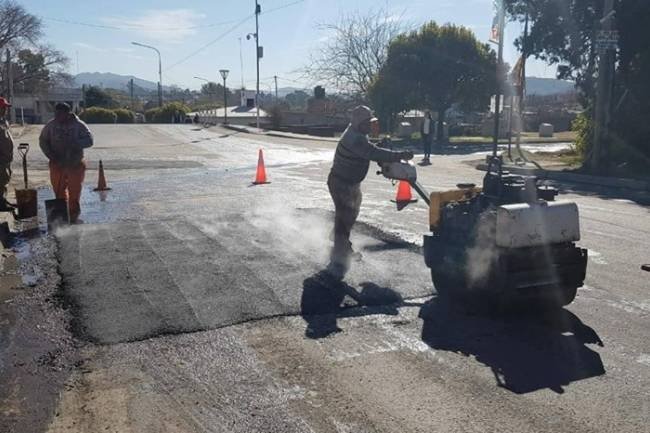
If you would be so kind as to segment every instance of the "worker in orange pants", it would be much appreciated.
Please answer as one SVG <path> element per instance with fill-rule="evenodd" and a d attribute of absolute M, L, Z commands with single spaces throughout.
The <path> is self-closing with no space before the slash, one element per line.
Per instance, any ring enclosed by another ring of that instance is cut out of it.
<path fill-rule="evenodd" d="M 76 223 L 80 214 L 80 198 L 86 167 L 84 160 L 84 149 L 91 147 L 93 143 L 93 137 L 86 124 L 71 112 L 71 107 L 66 103 L 57 103 L 55 107 L 55 118 L 46 125 L 41 132 L 39 143 L 42 151 L 49 160 L 50 174 L 53 189 L 57 199 L 66 199 L 68 203 L 70 222 Z"/>
<path fill-rule="evenodd" d="M 57 199 L 65 199 L 68 205 L 70 220 L 73 223 L 77 221 L 81 211 L 80 204 L 80 198 L 82 190 L 82 186 L 85 176 L 86 165 L 84 161 L 75 166 L 63 166 L 51 160 L 49 164 L 51 182 L 55 195 Z"/>

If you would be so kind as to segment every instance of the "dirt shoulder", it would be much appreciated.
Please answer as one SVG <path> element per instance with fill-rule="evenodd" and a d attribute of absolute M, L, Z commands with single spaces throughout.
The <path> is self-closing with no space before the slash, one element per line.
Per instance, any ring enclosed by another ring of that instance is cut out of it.
<path fill-rule="evenodd" d="M 13 271 L 13 278 L 3 278 L 0 302 L 0 423 L 3 432 L 16 433 L 43 431 L 54 417 L 60 394 L 74 369 L 82 365 L 76 354 L 77 343 L 69 331 L 70 316 L 59 295 L 60 278 L 57 267 L 55 242 L 51 236 L 41 234 L 31 239 L 17 239 L 12 249 L 2 251 L 3 263 Z"/>

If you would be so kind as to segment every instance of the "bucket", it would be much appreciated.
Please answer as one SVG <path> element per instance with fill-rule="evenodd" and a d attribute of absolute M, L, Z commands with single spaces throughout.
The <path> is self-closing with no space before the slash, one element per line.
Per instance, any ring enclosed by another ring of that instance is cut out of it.
<path fill-rule="evenodd" d="M 69 224 L 69 216 L 67 202 L 65 199 L 53 199 L 49 200 L 45 200 L 45 205 L 48 227 L 51 228 L 63 224 Z"/>
<path fill-rule="evenodd" d="M 18 219 L 24 219 L 31 218 L 37 216 L 38 211 L 37 192 L 35 189 L 24 189 L 22 190 L 16 190 L 15 192 L 18 211 Z"/>

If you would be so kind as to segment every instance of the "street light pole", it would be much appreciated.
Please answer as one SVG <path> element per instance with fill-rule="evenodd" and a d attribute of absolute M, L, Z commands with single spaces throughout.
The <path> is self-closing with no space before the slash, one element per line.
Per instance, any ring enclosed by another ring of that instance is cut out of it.
<path fill-rule="evenodd" d="M 163 94 L 162 90 L 163 86 L 162 81 L 162 68 L 161 55 L 160 51 L 156 48 L 152 46 L 136 42 L 132 42 L 132 45 L 134 45 L 155 50 L 158 55 L 159 65 L 159 72 L 158 93 L 159 107 L 162 107 L 163 103 Z"/>
<path fill-rule="evenodd" d="M 255 33 L 256 45 L 256 64 L 257 74 L 256 97 L 256 117 L 257 129 L 260 130 L 260 108 L 259 104 L 260 82 L 260 60 L 259 37 L 259 15 L 261 12 L 261 8 L 257 0 L 255 0 L 255 5 L 256 35 Z"/>
<path fill-rule="evenodd" d="M 219 71 L 223 79 L 224 97 L 224 125 L 228 124 L 227 115 L 228 104 L 227 101 L 227 93 L 226 82 L 229 72 L 229 70 L 223 69 Z"/>

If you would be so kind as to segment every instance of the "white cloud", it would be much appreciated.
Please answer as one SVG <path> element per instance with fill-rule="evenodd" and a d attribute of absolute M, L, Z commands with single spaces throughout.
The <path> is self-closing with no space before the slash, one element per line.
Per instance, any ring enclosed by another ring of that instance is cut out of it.
<path fill-rule="evenodd" d="M 196 27 L 198 22 L 206 16 L 189 9 L 174 9 L 172 10 L 149 10 L 144 12 L 144 14 L 137 18 L 106 17 L 102 21 L 108 24 L 128 30 L 132 31 L 150 40 L 168 43 L 178 43 L 182 42 L 189 37 L 195 35 L 197 31 Z"/>
<path fill-rule="evenodd" d="M 74 42 L 72 45 L 75 47 L 85 50 L 100 53 L 107 53 L 112 52 L 117 53 L 127 58 L 141 60 L 145 58 L 140 55 L 135 54 L 136 49 L 127 47 L 128 48 L 120 47 L 106 48 L 100 47 L 90 44 L 83 42 Z"/>

